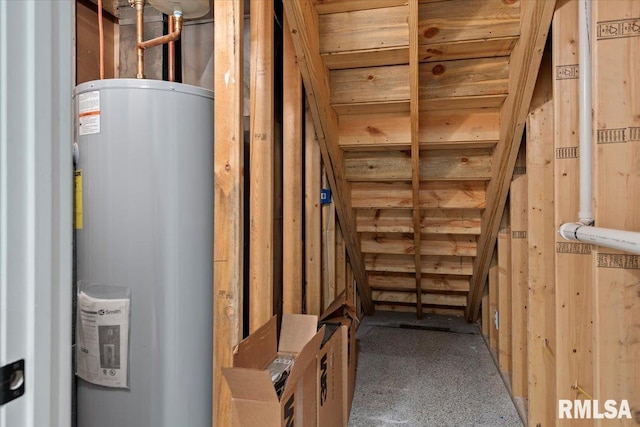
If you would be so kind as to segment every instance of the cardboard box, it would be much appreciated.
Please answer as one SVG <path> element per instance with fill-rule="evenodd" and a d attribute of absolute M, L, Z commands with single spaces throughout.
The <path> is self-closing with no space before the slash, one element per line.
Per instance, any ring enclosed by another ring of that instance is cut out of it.
<path fill-rule="evenodd" d="M 325 427 L 346 427 L 348 418 L 346 400 L 347 392 L 347 359 L 346 344 L 348 340 L 348 328 L 340 323 L 329 323 L 324 323 L 325 331 L 324 339 L 317 357 L 317 382 L 318 386 L 317 397 L 318 426 Z"/>
<path fill-rule="evenodd" d="M 348 421 L 354 395 L 357 359 L 356 341 L 357 319 L 355 308 L 346 301 L 346 294 L 344 290 L 320 317 L 321 323 L 335 324 L 336 323 L 342 325 L 344 329 L 345 338 L 342 345 L 344 362 L 343 375 L 344 383 L 343 387 L 345 399 L 343 397 L 343 409 L 345 416 L 345 426 Z"/>
<path fill-rule="evenodd" d="M 277 338 L 277 320 L 275 316 L 268 322 L 244 340 L 234 349 L 233 368 L 223 368 L 223 374 L 230 388 L 232 397 L 231 408 L 232 426 L 251 427 L 272 427 L 317 426 L 316 396 L 317 388 L 317 370 L 316 359 L 324 333 L 324 328 L 318 331 L 318 316 L 289 314 L 283 316 L 279 342 Z M 278 356 L 295 354 L 294 361 L 283 389 L 282 395 L 278 398 L 268 367 Z"/>

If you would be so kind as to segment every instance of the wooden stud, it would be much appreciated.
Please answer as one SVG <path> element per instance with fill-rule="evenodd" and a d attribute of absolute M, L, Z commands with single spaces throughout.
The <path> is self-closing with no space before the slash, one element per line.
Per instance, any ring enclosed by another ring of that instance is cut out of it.
<path fill-rule="evenodd" d="M 335 291 L 336 257 L 336 233 L 335 206 L 332 202 L 321 206 L 322 227 L 321 236 L 321 253 L 322 301 L 322 313 L 334 300 L 336 295 Z M 322 188 L 328 188 L 328 181 L 323 170 L 322 179 Z"/>
<path fill-rule="evenodd" d="M 454 294 L 440 294 L 428 293 L 422 294 L 421 302 L 416 304 L 417 300 L 416 293 L 386 291 L 372 290 L 372 298 L 376 304 L 383 302 L 398 303 L 411 303 L 416 305 L 416 309 L 423 304 L 428 305 L 463 307 L 466 305 L 466 297 L 462 294 L 458 295 Z"/>
<path fill-rule="evenodd" d="M 594 254 L 580 254 L 560 252 L 555 250 L 555 298 L 556 344 L 555 348 L 556 364 L 556 399 L 589 399 L 578 394 L 574 387 L 576 383 L 590 394 L 594 392 L 593 369 L 593 298 Z M 559 5 L 554 15 L 553 28 L 553 69 L 555 73 L 553 82 L 554 92 L 554 127 L 556 151 L 579 146 L 579 88 L 578 79 L 563 78 L 558 71 L 576 64 L 578 57 L 579 41 L 578 0 L 570 0 Z M 554 188 L 555 226 L 556 230 L 564 223 L 578 220 L 580 175 L 579 157 L 560 159 L 555 160 L 555 184 Z M 557 420 L 557 426 L 575 425 L 571 420 Z M 594 421 L 581 419 L 581 426 L 592 426 Z M 556 242 L 565 241 L 556 233 Z"/>
<path fill-rule="evenodd" d="M 317 12 L 310 0 L 284 1 L 284 10 L 288 20 L 306 90 L 323 160 L 326 167 L 333 198 L 335 202 L 337 215 L 343 231 L 343 235 L 356 282 L 359 289 L 363 307 L 366 314 L 371 314 L 374 309 L 370 296 L 366 273 L 357 237 L 355 219 L 351 204 L 349 184 L 344 177 L 343 153 L 338 144 L 338 118 L 330 103 L 330 98 L 328 72 L 323 63 L 319 53 L 318 28 Z"/>
<path fill-rule="evenodd" d="M 423 308 L 423 313 L 428 314 L 434 314 L 448 316 L 453 316 L 462 317 L 464 314 L 464 308 L 444 307 L 439 306 L 435 307 L 425 305 Z M 375 309 L 378 310 L 385 311 L 402 312 L 415 313 L 415 305 L 410 303 L 387 303 L 381 302 L 375 304 Z"/>
<path fill-rule="evenodd" d="M 230 391 L 222 375 L 222 368 L 232 365 L 233 348 L 242 339 L 243 257 L 243 110 L 243 30 L 244 14 L 242 1 L 214 2 L 214 10 L 219 22 L 215 27 L 215 39 L 221 43 L 214 53 L 216 105 L 224 107 L 215 108 L 214 119 L 216 126 L 214 146 L 215 191 L 214 246 L 214 280 L 213 365 L 213 401 L 214 413 L 213 426 L 224 426 L 231 425 Z"/>
<path fill-rule="evenodd" d="M 307 110 L 305 116 L 305 234 L 305 284 L 306 306 L 305 313 L 310 314 L 320 315 L 322 310 L 321 262 L 322 256 L 322 225 L 320 200 L 321 180 L 321 162 L 320 151 L 311 114 Z"/>
<path fill-rule="evenodd" d="M 514 176 L 510 187 L 511 259 L 512 307 L 511 315 L 512 319 L 512 376 L 512 391 L 514 396 L 521 397 L 527 397 L 527 342 L 528 264 L 527 215 L 527 174 L 521 173 Z M 523 143 L 516 165 L 516 169 L 520 168 L 521 171 L 526 171 L 526 160 L 522 148 L 525 148 Z"/>
<path fill-rule="evenodd" d="M 489 310 L 489 348 L 496 362 L 498 361 L 499 335 L 499 330 L 497 327 L 496 317 L 498 312 L 499 296 L 499 270 L 498 263 L 497 252 L 495 250 L 491 259 L 491 264 L 487 280 L 488 280 Z"/>
<path fill-rule="evenodd" d="M 508 96 L 501 110 L 500 140 L 494 152 L 492 179 L 488 185 L 487 192 L 486 210 L 483 215 L 482 228 L 483 232 L 479 241 L 479 253 L 474 262 L 474 270 L 466 313 L 469 321 L 476 320 L 489 267 L 491 252 L 495 246 L 501 215 L 505 205 L 510 182 L 524 128 L 524 124 L 529 108 L 542 55 L 555 5 L 555 0 L 538 0 L 521 2 L 521 37 L 519 43 L 515 46 L 510 58 L 511 65 Z"/>
<path fill-rule="evenodd" d="M 510 228 L 508 223 L 509 215 L 508 209 L 505 209 L 501 226 L 498 236 L 497 246 L 498 260 L 498 285 L 499 289 L 498 294 L 499 334 L 499 343 L 498 356 L 499 366 L 502 371 L 511 372 L 511 338 L 512 333 L 511 322 L 512 295 L 511 282 L 511 246 Z"/>
<path fill-rule="evenodd" d="M 273 102 L 273 0 L 264 0 L 257 2 L 251 2 L 251 17 L 250 100 L 250 215 L 249 274 L 250 292 L 249 299 L 250 305 L 249 322 L 251 333 L 266 323 L 273 316 L 273 263 L 274 259 L 273 236 L 274 208 L 274 152 L 273 125 L 274 121 Z"/>
<path fill-rule="evenodd" d="M 383 8 L 397 6 L 406 5 L 406 0 L 376 0 L 374 3 L 369 0 L 313 0 L 314 5 L 319 15 L 333 13 L 348 12 L 374 8 Z"/>
<path fill-rule="evenodd" d="M 296 58 L 295 52 L 288 25 L 285 17 L 283 36 L 284 63 L 283 68 L 283 80 L 287 82 L 283 87 L 283 127 L 284 131 L 283 140 L 283 309 L 284 313 L 302 314 L 303 260 L 303 242 L 302 234 L 303 226 L 303 211 L 302 196 L 303 192 L 302 173 L 302 80 Z"/>
<path fill-rule="evenodd" d="M 640 231 L 640 206 L 637 194 L 640 183 L 639 165 L 640 161 L 640 111 L 638 101 L 640 50 L 640 39 L 638 32 L 638 19 L 640 15 L 640 2 L 634 1 L 593 1 L 592 53 L 593 72 L 594 138 L 595 169 L 594 174 L 595 217 L 597 226 L 634 231 Z M 619 425 L 637 425 L 640 419 L 640 370 L 638 365 L 640 352 L 640 265 L 638 256 L 597 246 L 595 265 L 595 314 L 594 321 L 595 333 L 594 346 L 596 361 L 595 367 L 596 381 L 593 398 L 627 400 L 632 412 L 632 420 L 625 419 L 614 421 Z M 609 129 L 623 129 L 627 142 L 607 144 L 596 136 Z M 623 30 L 617 34 L 630 37 L 610 38 L 612 33 L 606 31 L 613 28 Z M 603 426 L 609 424 L 608 419 L 596 422 Z"/>
<path fill-rule="evenodd" d="M 420 206 L 420 156 L 419 133 L 419 110 L 418 95 L 419 91 L 418 50 L 418 0 L 409 0 L 408 22 L 409 24 L 409 70 L 410 104 L 411 142 L 411 156 L 413 215 L 413 250 L 415 266 L 415 296 L 417 318 L 421 319 L 423 315 L 422 311 L 421 268 L 421 246 L 422 242 L 420 226 L 421 217 Z"/>
<path fill-rule="evenodd" d="M 346 285 L 346 266 L 347 262 L 346 257 L 346 250 L 343 236 L 339 225 L 336 230 L 336 240 L 335 259 L 336 267 L 335 271 L 336 295 L 339 295 L 345 289 Z"/>
<path fill-rule="evenodd" d="M 554 426 L 557 420 L 555 389 L 555 275 L 554 258 L 556 235 L 554 219 L 554 137 L 553 126 L 554 111 L 551 58 L 544 58 L 531 106 L 531 111 L 527 120 L 527 137 L 526 150 L 528 185 L 527 194 L 528 216 L 527 235 L 529 243 L 529 275 L 527 350 L 528 354 L 528 426 Z"/>
<path fill-rule="evenodd" d="M 488 347 L 489 345 L 489 341 L 490 319 L 489 292 L 488 287 L 485 287 L 485 294 L 483 295 L 481 309 L 482 319 L 481 324 L 482 332 Z"/>

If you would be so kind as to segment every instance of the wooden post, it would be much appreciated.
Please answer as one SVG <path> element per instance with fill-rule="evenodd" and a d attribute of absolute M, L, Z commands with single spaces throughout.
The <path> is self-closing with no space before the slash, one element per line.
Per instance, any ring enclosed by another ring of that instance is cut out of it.
<path fill-rule="evenodd" d="M 336 259 L 335 206 L 332 202 L 321 206 L 322 224 L 322 246 L 321 248 L 322 270 L 321 274 L 322 278 L 322 311 L 328 307 L 328 305 L 334 301 L 336 295 L 335 290 Z M 322 188 L 325 189 L 329 188 L 327 177 L 323 167 L 322 180 Z"/>
<path fill-rule="evenodd" d="M 508 207 L 506 207 L 503 216 L 501 227 L 498 234 L 497 248 L 498 256 L 498 283 L 499 289 L 498 293 L 499 337 L 499 366 L 502 371 L 511 372 L 511 333 L 512 335 L 511 320 L 512 292 L 511 285 L 511 257 L 509 217 Z"/>
<path fill-rule="evenodd" d="M 273 205 L 274 187 L 273 97 L 273 0 L 251 1 L 251 14 L 250 109 L 250 240 L 249 252 L 250 310 L 249 316 L 250 332 L 254 331 L 267 322 L 273 314 L 273 228 L 274 214 Z"/>
<path fill-rule="evenodd" d="M 346 285 L 346 250 L 341 228 L 339 227 L 339 223 L 337 223 L 336 232 L 336 239 L 335 260 L 336 266 L 335 273 L 336 291 L 336 295 L 338 295 L 345 289 Z"/>
<path fill-rule="evenodd" d="M 593 337 L 593 258 L 591 246 L 583 243 L 567 242 L 556 233 L 555 265 L 556 355 L 556 399 L 590 399 L 576 390 L 576 384 L 593 396 L 593 363 L 592 359 Z M 577 63 L 579 39 L 578 18 L 578 0 L 571 0 L 559 5 L 555 13 L 553 25 L 554 113 L 555 150 L 557 154 L 555 164 L 555 229 L 559 228 L 562 223 L 578 221 L 580 176 L 578 147 L 579 143 L 579 92 Z M 573 425 L 588 426 L 594 423 L 589 420 L 572 421 L 567 419 L 557 420 L 557 426 Z"/>
<path fill-rule="evenodd" d="M 497 254 L 497 250 L 495 250 L 492 255 L 490 268 L 487 279 L 488 283 L 489 315 L 489 348 L 496 362 L 498 362 L 499 336 L 499 330 L 496 326 L 496 315 L 498 311 L 499 297 L 499 271 Z"/>
<path fill-rule="evenodd" d="M 418 0 L 409 0 L 409 67 L 411 143 L 412 187 L 414 246 L 415 278 L 416 292 L 416 307 L 418 320 L 423 317 L 422 303 L 421 274 L 422 269 L 421 246 L 420 175 L 419 123 L 419 71 L 418 42 L 418 18 L 419 20 Z"/>
<path fill-rule="evenodd" d="M 308 110 L 306 110 L 305 119 L 305 127 L 306 131 L 305 138 L 305 278 L 306 314 L 321 315 L 321 249 L 322 251 L 320 194 L 321 184 L 321 160 L 320 151 L 315 131 L 314 123 Z"/>
<path fill-rule="evenodd" d="M 528 283 L 528 252 L 527 229 L 527 186 L 526 161 L 523 148 L 525 144 L 523 142 L 516 165 L 510 191 L 511 239 L 511 273 L 512 295 L 512 332 L 511 336 L 512 344 L 512 391 L 514 396 L 521 397 L 527 397 L 527 325 Z"/>
<path fill-rule="evenodd" d="M 488 345 L 489 336 L 490 320 L 489 294 L 488 287 L 485 287 L 485 294 L 483 295 L 481 308 L 482 320 L 481 327 L 482 325 L 482 333 Z"/>
<path fill-rule="evenodd" d="M 303 190 L 302 175 L 302 81 L 291 36 L 286 16 L 284 20 L 283 43 L 283 79 L 286 83 L 283 87 L 283 259 L 283 312 L 297 314 L 302 313 L 303 261 L 302 233 L 303 229 L 303 209 L 302 198 Z"/>
<path fill-rule="evenodd" d="M 216 125 L 214 145 L 215 199 L 214 237 L 214 266 L 213 383 L 213 426 L 231 426 L 230 392 L 222 376 L 222 367 L 232 366 L 232 350 L 242 337 L 243 241 L 243 96 L 243 0 L 214 2 L 214 9 L 217 22 L 214 31 L 215 39 L 219 44 L 214 53 L 215 72 L 214 81 L 216 98 L 214 118 Z"/>
<path fill-rule="evenodd" d="M 640 232 L 640 205 L 638 195 L 640 183 L 640 109 L 638 90 L 640 83 L 638 68 L 640 61 L 640 34 L 637 29 L 640 16 L 640 2 L 634 1 L 593 1 L 592 39 L 594 92 L 593 96 L 594 114 L 595 192 L 595 217 L 597 226 Z M 631 410 L 632 421 L 625 418 L 614 421 L 616 425 L 638 425 L 640 417 L 640 256 L 596 246 L 595 273 L 595 327 L 596 385 L 593 394 L 595 399 L 627 400 Z M 611 425 L 611 421 L 603 420 L 597 423 L 603 426 Z"/>
<path fill-rule="evenodd" d="M 554 201 L 553 195 L 554 181 L 553 113 L 552 72 L 550 58 L 545 58 L 542 63 L 527 122 L 527 162 L 528 184 L 527 194 L 528 216 L 527 234 L 529 242 L 529 257 L 528 334 L 527 338 L 528 350 L 528 397 L 529 401 L 528 426 L 553 427 L 557 420 L 555 389 L 555 292 L 554 259 L 555 244 Z"/>

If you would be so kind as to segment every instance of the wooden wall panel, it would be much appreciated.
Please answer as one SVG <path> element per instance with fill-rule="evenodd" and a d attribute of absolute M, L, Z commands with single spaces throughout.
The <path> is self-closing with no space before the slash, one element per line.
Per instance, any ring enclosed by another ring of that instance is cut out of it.
<path fill-rule="evenodd" d="M 640 199 L 637 192 L 640 187 L 640 75 L 638 71 L 640 62 L 640 1 L 594 1 L 593 55 L 594 101 L 595 209 L 596 226 L 640 232 Z M 598 425 L 607 426 L 638 425 L 640 421 L 640 257 L 597 246 L 595 264 L 595 325 L 596 382 L 594 399 L 628 400 L 633 420 L 599 421 Z M 624 139 L 613 140 L 603 138 L 614 128 Z"/>
<path fill-rule="evenodd" d="M 527 316 L 528 294 L 528 252 L 527 229 L 527 174 L 521 173 L 513 176 L 510 193 L 511 237 L 511 266 L 512 300 L 511 314 L 512 318 L 512 391 L 514 396 L 527 397 Z M 519 159 L 516 164 L 516 170 L 526 171 L 525 167 L 518 166 L 525 163 L 524 159 Z"/>
<path fill-rule="evenodd" d="M 593 393 L 592 331 L 593 293 L 593 256 L 589 245 L 567 242 L 556 233 L 555 265 L 556 295 L 556 399 L 589 399 L 585 395 L 577 392 L 574 387 L 576 383 L 589 393 Z M 575 66 L 578 56 L 579 37 L 578 24 L 578 0 L 572 0 L 558 5 L 553 22 L 554 113 L 555 148 L 558 153 L 579 145 L 578 99 L 579 91 L 577 75 L 569 73 L 570 79 L 564 71 Z M 579 157 L 562 157 L 555 160 L 555 228 L 566 222 L 578 221 L 579 199 Z M 593 421 L 558 419 L 557 425 L 590 426 Z"/>
<path fill-rule="evenodd" d="M 557 417 L 555 391 L 555 279 L 554 256 L 556 236 L 554 217 L 554 149 L 553 142 L 554 110 L 551 59 L 545 56 L 542 63 L 527 122 L 527 165 L 528 183 L 527 194 L 528 216 L 527 234 L 529 243 L 529 267 L 528 280 L 529 284 L 528 305 L 528 397 L 529 401 L 528 426 L 550 427 L 555 426 Z"/>

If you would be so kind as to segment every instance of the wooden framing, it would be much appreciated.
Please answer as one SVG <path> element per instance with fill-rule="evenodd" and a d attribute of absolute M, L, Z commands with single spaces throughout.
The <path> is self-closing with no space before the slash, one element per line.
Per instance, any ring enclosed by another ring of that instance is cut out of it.
<path fill-rule="evenodd" d="M 320 152 L 313 121 L 307 108 L 305 115 L 305 309 L 305 313 L 310 314 L 320 315 L 322 311 L 322 214 L 320 203 L 320 193 L 322 181 L 322 170 Z"/>
<path fill-rule="evenodd" d="M 320 57 L 318 35 L 318 18 L 311 0 L 292 1 L 286 0 L 284 4 L 285 14 L 288 20 L 307 94 L 319 144 L 336 207 L 336 211 L 343 231 L 343 235 L 356 282 L 359 289 L 364 311 L 369 314 L 374 310 L 362 257 L 357 237 L 355 219 L 351 206 L 349 185 L 344 176 L 344 162 L 342 152 L 338 145 L 338 122 L 337 115 L 330 104 L 328 72 Z"/>
<path fill-rule="evenodd" d="M 494 251 L 492 255 L 490 268 L 487 279 L 489 310 L 489 349 L 497 363 L 498 362 L 499 340 L 499 326 L 495 319 L 497 316 L 499 321 L 499 315 L 498 311 L 499 307 L 499 272 L 497 251 Z"/>
<path fill-rule="evenodd" d="M 250 191 L 249 279 L 250 289 L 249 301 L 250 311 L 249 316 L 250 332 L 254 331 L 266 323 L 273 316 L 273 268 L 274 258 L 273 235 L 274 211 L 274 128 L 273 93 L 274 89 L 273 78 L 274 74 L 273 61 L 273 0 L 262 0 L 258 2 L 251 2 L 251 11 L 250 106 Z"/>
<path fill-rule="evenodd" d="M 512 300 L 511 277 L 511 230 L 509 224 L 509 209 L 505 208 L 502 221 L 497 240 L 498 270 L 498 300 L 499 330 L 498 365 L 502 371 L 511 372 L 511 350 L 512 329 L 511 314 Z"/>
<path fill-rule="evenodd" d="M 527 317 L 528 295 L 528 251 L 527 228 L 527 187 L 526 162 L 523 142 L 516 166 L 520 173 L 514 175 L 510 190 L 511 257 L 511 287 L 512 295 L 511 318 L 512 330 L 511 339 L 512 347 L 511 351 L 512 357 L 512 392 L 515 397 L 527 397 L 527 380 L 528 376 L 527 363 Z"/>
<path fill-rule="evenodd" d="M 555 248 L 555 255 L 556 365 L 556 399 L 589 399 L 575 390 L 576 384 L 593 397 L 593 266 L 594 256 L 591 250 L 583 251 L 561 250 Z M 559 70 L 570 68 L 577 63 L 579 44 L 583 42 L 579 39 L 578 18 L 578 0 L 570 0 L 560 4 L 554 15 L 553 34 L 554 106 L 555 151 L 567 150 L 579 146 L 579 86 L 577 78 L 566 78 Z M 579 166 L 580 158 L 576 156 L 556 159 L 554 188 L 555 228 L 559 228 L 564 223 L 578 220 L 580 175 Z M 557 243 L 566 248 L 581 248 L 586 245 L 569 243 L 556 234 Z M 557 420 L 557 426 L 574 425 L 570 420 Z M 580 425 L 586 427 L 594 424 L 593 420 L 582 420 Z"/>
<path fill-rule="evenodd" d="M 215 108 L 214 119 L 216 125 L 214 148 L 215 194 L 214 211 L 214 285 L 213 358 L 213 403 L 214 413 L 213 426 L 231 426 L 230 391 L 222 376 L 222 368 L 232 366 L 232 355 L 234 347 L 242 338 L 243 254 L 243 124 L 242 116 L 243 94 L 243 28 L 244 14 L 242 1 L 214 2 L 214 11 L 218 22 L 215 26 L 215 39 L 220 43 L 214 54 L 216 106 L 224 104 L 225 108 Z"/>
<path fill-rule="evenodd" d="M 422 310 L 421 267 L 421 247 L 422 239 L 420 226 L 421 218 L 420 205 L 420 157 L 419 134 L 419 72 L 418 67 L 419 63 L 418 56 L 418 0 L 409 0 L 409 15 L 408 19 L 409 27 L 409 69 L 410 103 L 411 143 L 412 196 L 413 204 L 413 221 L 414 241 L 413 248 L 415 267 L 415 285 L 416 289 L 415 298 L 417 318 L 421 319 L 423 315 Z"/>
<path fill-rule="evenodd" d="M 483 233 L 479 241 L 479 254 L 474 261 L 474 270 L 466 313 L 468 321 L 474 321 L 477 317 L 490 262 L 490 253 L 495 244 L 501 216 L 506 202 L 510 180 L 513 170 L 536 80 L 537 74 L 555 5 L 555 0 L 521 2 L 521 21 L 520 39 L 512 52 L 510 61 L 511 67 L 510 71 L 509 92 L 501 111 L 500 139 L 494 153 L 492 178 L 487 188 L 486 210 L 483 215 L 482 224 Z"/>
<path fill-rule="evenodd" d="M 336 229 L 335 206 L 333 203 L 328 203 L 321 206 L 322 227 L 321 234 L 322 232 L 321 240 L 322 244 L 321 255 L 322 263 L 321 267 L 322 285 L 322 302 L 321 307 L 323 312 L 336 297 Z M 326 173 L 322 173 L 322 189 L 328 188 Z"/>
<path fill-rule="evenodd" d="M 594 179 L 595 213 L 596 226 L 635 231 L 640 231 L 640 205 L 637 198 L 640 179 L 638 168 L 640 161 L 640 120 L 637 88 L 640 81 L 638 66 L 640 62 L 640 39 L 638 31 L 638 19 L 640 15 L 640 1 L 600 1 L 593 4 L 594 25 L 592 43 L 594 126 L 594 144 L 595 164 Z M 595 273 L 594 338 L 595 376 L 594 398 L 627 400 L 631 409 L 632 420 L 617 420 L 618 425 L 631 425 L 640 422 L 640 371 L 639 367 L 640 335 L 640 256 L 596 246 Z M 607 143 L 602 136 L 612 129 L 620 129 L 625 142 Z M 626 28 L 628 37 L 610 38 L 609 28 Z M 606 426 L 608 421 L 597 420 L 597 426 Z"/>
<path fill-rule="evenodd" d="M 284 19 L 283 44 L 283 80 L 287 82 L 283 87 L 283 312 L 297 314 L 302 312 L 303 262 L 303 210 L 302 131 L 303 117 L 302 98 L 302 80 L 296 58 L 295 51 L 288 26 L 287 19 Z"/>
<path fill-rule="evenodd" d="M 554 426 L 557 420 L 555 389 L 555 355 L 556 341 L 555 326 L 555 250 L 556 232 L 554 218 L 554 131 L 554 111 L 551 58 L 544 58 L 541 68 L 527 121 L 527 165 L 528 183 L 527 194 L 528 216 L 527 235 L 529 243 L 528 278 L 529 285 L 528 304 L 528 332 L 527 336 L 528 370 L 530 374 L 528 378 L 528 426 Z"/>

